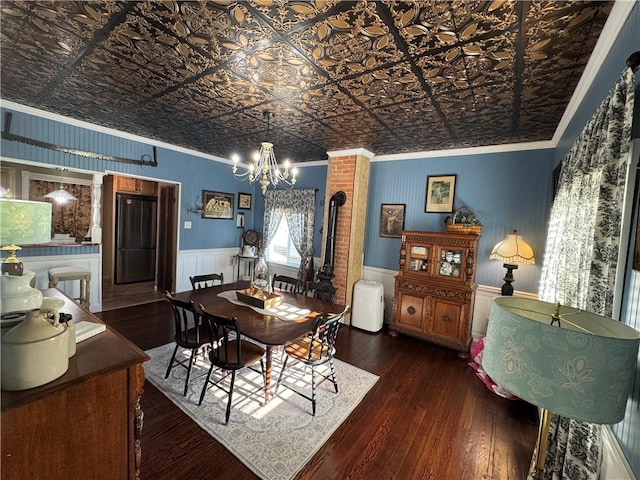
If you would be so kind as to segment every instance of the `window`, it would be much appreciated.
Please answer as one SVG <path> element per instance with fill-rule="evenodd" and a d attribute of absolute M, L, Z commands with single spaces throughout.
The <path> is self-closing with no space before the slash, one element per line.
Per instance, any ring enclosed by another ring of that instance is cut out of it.
<path fill-rule="evenodd" d="M 297 267 L 300 265 L 301 258 L 290 238 L 288 225 L 284 215 L 283 215 L 280 221 L 275 235 L 269 246 L 267 253 L 267 260 L 270 262 L 285 264 L 290 266 Z"/>

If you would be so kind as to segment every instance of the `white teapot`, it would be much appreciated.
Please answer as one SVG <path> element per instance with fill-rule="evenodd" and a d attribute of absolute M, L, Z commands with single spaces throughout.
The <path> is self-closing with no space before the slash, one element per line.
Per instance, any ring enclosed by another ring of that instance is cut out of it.
<path fill-rule="evenodd" d="M 68 369 L 68 359 L 72 354 L 70 350 L 70 342 L 75 342 L 75 338 L 70 338 L 69 327 L 59 322 L 59 314 L 57 310 L 51 309 L 36 309 L 26 312 L 24 320 L 3 335 L 1 341 L 1 386 L 3 390 L 14 391 L 25 390 L 46 384 L 62 376 Z M 53 316 L 53 323 L 48 319 Z"/>

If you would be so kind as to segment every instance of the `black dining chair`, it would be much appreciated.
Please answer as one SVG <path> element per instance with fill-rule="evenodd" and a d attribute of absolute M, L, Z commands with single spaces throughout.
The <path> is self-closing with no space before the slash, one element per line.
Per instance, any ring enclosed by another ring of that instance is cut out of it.
<path fill-rule="evenodd" d="M 211 364 L 199 400 L 199 406 L 203 402 L 208 386 L 213 385 L 228 394 L 225 419 L 225 424 L 229 422 L 236 372 L 246 367 L 262 375 L 262 385 L 257 389 L 248 393 L 248 396 L 264 391 L 265 379 L 265 371 L 263 359 L 266 350 L 260 345 L 241 339 L 236 317 L 222 317 L 206 311 L 203 306 L 199 305 L 198 309 L 208 330 L 209 340 L 214 347 L 208 351 Z M 221 371 L 220 377 L 216 380 L 211 379 L 214 369 Z M 221 383 L 229 377 L 228 372 L 231 372 L 228 389 Z M 261 371 L 251 367 L 260 361 Z"/>
<path fill-rule="evenodd" d="M 192 276 L 191 275 L 190 280 L 193 291 L 202 288 L 207 288 L 216 285 L 216 281 L 220 284 L 224 284 L 224 277 L 222 272 L 219 274 L 208 274 Z"/>
<path fill-rule="evenodd" d="M 338 387 L 333 360 L 335 353 L 335 343 L 342 320 L 349 310 L 349 305 L 342 312 L 334 316 L 323 315 L 318 318 L 311 334 L 286 346 L 283 366 L 277 381 L 275 390 L 276 394 L 280 385 L 311 401 L 312 405 L 312 416 L 316 414 L 316 388 L 326 380 L 331 380 L 337 394 Z M 297 386 L 298 382 L 306 377 L 307 368 L 303 369 L 301 373 L 292 376 L 296 383 L 295 387 L 293 382 L 281 382 L 289 359 L 293 360 L 306 367 L 310 367 L 311 396 L 304 392 Z M 317 367 L 328 363 L 330 367 L 330 375 L 317 371 Z M 316 373 L 320 380 L 316 383 Z"/>
<path fill-rule="evenodd" d="M 337 288 L 328 283 L 323 284 L 316 282 L 308 282 L 306 285 L 303 293 L 308 296 L 324 301 L 333 303 L 337 292 Z"/>
<path fill-rule="evenodd" d="M 272 279 L 272 289 L 274 292 L 278 290 L 294 293 L 300 293 L 302 289 L 301 286 L 300 281 L 296 278 L 284 275 L 274 275 Z"/>
<path fill-rule="evenodd" d="M 168 292 L 166 292 L 166 299 L 170 302 L 174 316 L 174 324 L 175 328 L 174 341 L 176 345 L 170 360 L 165 376 L 166 379 L 175 365 L 179 365 L 187 370 L 183 395 L 187 393 L 190 378 L 195 357 L 200 352 L 210 344 L 208 330 L 202 323 L 201 316 L 197 313 L 193 302 L 184 302 L 175 298 Z M 178 348 L 188 349 L 192 351 L 188 359 L 181 359 L 177 357 Z"/>

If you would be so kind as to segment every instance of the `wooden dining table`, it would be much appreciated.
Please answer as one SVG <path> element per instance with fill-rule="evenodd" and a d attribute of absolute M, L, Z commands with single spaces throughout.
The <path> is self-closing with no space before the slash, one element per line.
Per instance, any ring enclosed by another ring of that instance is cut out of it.
<path fill-rule="evenodd" d="M 235 317 L 242 335 L 265 346 L 265 375 L 264 398 L 265 404 L 269 401 L 272 370 L 272 363 L 273 349 L 303 337 L 307 333 L 312 330 L 318 317 L 323 314 L 338 314 L 342 309 L 337 305 L 300 294 L 281 291 L 275 292 L 283 296 L 282 302 L 311 312 L 304 317 L 293 320 L 284 320 L 278 317 L 259 313 L 250 306 L 245 304 L 235 304 L 219 295 L 223 292 L 233 292 L 250 287 L 249 282 L 235 282 L 202 289 L 180 292 L 172 295 L 178 299 L 184 301 L 192 301 L 197 305 L 201 305 L 210 313 L 225 317 Z"/>

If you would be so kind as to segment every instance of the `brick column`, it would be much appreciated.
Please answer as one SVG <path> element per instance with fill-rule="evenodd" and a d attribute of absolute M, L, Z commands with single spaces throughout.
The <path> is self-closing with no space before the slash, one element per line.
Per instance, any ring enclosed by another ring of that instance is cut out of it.
<path fill-rule="evenodd" d="M 346 192 L 346 203 L 339 208 L 336 235 L 333 285 L 338 288 L 335 301 L 340 305 L 352 304 L 353 284 L 362 277 L 362 260 L 364 240 L 370 165 L 370 160 L 374 154 L 363 149 L 346 151 L 328 152 L 329 158 L 325 200 L 322 259 L 324 259 L 327 230 L 328 212 L 329 201 L 332 195 L 339 191 Z M 350 317 L 345 319 L 345 323 L 350 323 Z"/>

